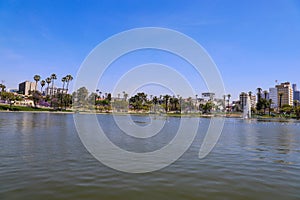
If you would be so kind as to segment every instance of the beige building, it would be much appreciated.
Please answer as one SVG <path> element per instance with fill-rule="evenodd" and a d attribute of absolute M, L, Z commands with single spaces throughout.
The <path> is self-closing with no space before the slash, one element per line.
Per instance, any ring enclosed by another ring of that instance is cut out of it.
<path fill-rule="evenodd" d="M 280 85 L 276 85 L 277 91 L 278 100 L 278 104 L 279 106 L 288 105 L 293 106 L 293 89 L 290 83 L 288 82 L 284 82 L 286 83 L 281 83 Z M 281 105 L 280 103 L 281 101 Z"/>
<path fill-rule="evenodd" d="M 34 91 L 36 86 L 36 82 L 25 81 L 25 82 L 20 83 L 19 86 L 19 93 L 25 95 L 29 95 L 30 93 L 30 91 Z"/>

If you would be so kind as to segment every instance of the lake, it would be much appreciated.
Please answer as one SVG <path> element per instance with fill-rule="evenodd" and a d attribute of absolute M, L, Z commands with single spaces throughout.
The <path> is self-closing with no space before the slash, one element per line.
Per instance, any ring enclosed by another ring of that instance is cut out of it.
<path fill-rule="evenodd" d="M 300 199 L 300 123 L 294 121 L 290 122 L 259 122 L 255 120 L 226 119 L 224 128 L 218 143 L 210 154 L 204 159 L 198 159 L 199 150 L 211 119 L 201 118 L 199 122 L 199 130 L 193 143 L 180 159 L 164 169 L 150 173 L 138 174 L 123 173 L 107 167 L 98 161 L 86 150 L 81 141 L 76 130 L 72 114 L 36 113 L 0 113 L 0 199 L 6 200 L 15 199 L 71 199 L 142 199 L 146 200 L 161 199 L 237 199 Z M 172 117 L 156 119 L 165 121 L 165 126 L 159 134 L 149 139 L 137 139 L 124 134 L 114 122 L 112 115 L 98 115 L 97 117 L 105 132 L 112 142 L 128 151 L 146 152 L 161 148 L 173 138 L 181 118 Z M 147 116 L 131 116 L 132 120 L 142 126 L 148 123 L 149 119 Z M 128 116 L 117 116 L 122 119 Z"/>

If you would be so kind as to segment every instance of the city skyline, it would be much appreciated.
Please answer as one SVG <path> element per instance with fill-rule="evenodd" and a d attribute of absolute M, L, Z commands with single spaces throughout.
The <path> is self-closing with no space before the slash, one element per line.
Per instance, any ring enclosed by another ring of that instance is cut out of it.
<path fill-rule="evenodd" d="M 230 1 L 226 2 L 216 1 L 208 4 L 203 1 L 194 2 L 189 4 L 180 1 L 175 4 L 171 1 L 166 1 L 162 4 L 158 1 L 146 1 L 142 4 L 137 1 L 93 1 L 85 2 L 63 1 L 59 2 L 41 1 L 0 1 L 0 41 L 1 45 L 0 49 L 1 73 L 0 81 L 4 80 L 7 88 L 16 88 L 19 83 L 26 80 L 32 81 L 33 75 L 38 74 L 45 78 L 54 72 L 60 77 L 66 74 L 74 74 L 74 79 L 82 62 L 91 50 L 101 42 L 113 35 L 132 28 L 155 26 L 177 30 L 193 38 L 205 48 L 217 65 L 224 81 L 226 92 L 237 98 L 240 92 L 254 91 L 257 87 L 268 89 L 274 86 L 277 79 L 279 83 L 288 81 L 299 85 L 300 63 L 299 54 L 300 36 L 300 6 L 298 1 L 276 1 L 268 2 L 252 1 L 240 2 Z M 101 84 L 100 90 L 110 91 L 111 81 L 115 81 L 129 68 L 145 62 L 161 62 L 178 69 L 180 65 L 184 65 L 181 61 L 166 54 L 148 51 L 130 55 L 126 58 L 122 58 L 112 66 L 111 70 L 104 79 L 105 85 Z M 192 75 L 192 71 L 187 71 L 185 67 L 181 72 L 193 83 L 197 93 L 206 92 L 205 84 Z M 125 69 L 120 68 L 124 65 Z"/>
<path fill-rule="evenodd" d="M 260 95 L 267 95 L 267 99 L 273 99 L 272 103 L 274 106 L 278 106 L 279 93 L 277 88 L 282 86 L 288 84 L 290 89 L 292 93 L 291 99 L 289 104 L 292 105 L 294 100 L 300 101 L 300 92 L 296 83 L 286 82 L 280 83 L 276 80 L 276 84 L 267 88 L 255 88 L 254 90 L 246 91 L 240 91 L 237 97 L 234 96 L 230 93 L 224 94 L 221 98 L 216 97 L 216 99 L 223 99 L 225 95 L 227 100 L 229 95 L 232 102 L 240 101 L 242 94 L 250 95 L 255 97 L 259 95 L 258 90 L 261 90 Z M 52 87 L 56 90 L 66 90 L 66 84 L 61 81 L 59 76 L 53 85 L 52 85 L 52 81 L 49 87 L 44 85 L 43 87 L 40 85 L 43 80 L 41 79 L 37 82 L 37 86 L 35 88 L 36 82 L 31 80 L 27 80 L 18 84 L 18 87 L 12 88 L 5 88 L 6 91 L 11 92 L 22 94 L 24 95 L 24 88 L 20 89 L 21 85 L 25 84 L 26 82 L 29 84 L 28 88 L 32 88 L 31 92 L 32 91 L 36 90 L 41 92 L 45 92 L 45 94 L 49 93 L 49 90 L 52 90 Z M 126 90 L 122 91 L 118 93 L 109 91 L 101 91 L 99 88 L 95 91 L 87 91 L 91 94 L 94 93 L 98 94 L 99 92 L 103 94 L 111 94 L 115 98 L 125 94 L 131 96 L 133 96 L 139 93 L 144 93 L 150 97 L 158 96 L 157 97 L 164 95 L 169 95 L 177 97 L 189 98 L 193 98 L 193 96 L 183 96 L 180 94 L 173 94 L 171 90 L 165 89 L 165 92 L 161 93 L 155 93 L 148 92 L 153 88 L 144 90 L 142 88 L 148 88 L 145 86 L 138 90 L 134 93 L 130 94 L 126 93 Z M 215 97 L 215 93 L 212 91 L 202 91 L 194 95 L 198 98 L 205 98 L 207 94 L 213 94 Z M 72 79 L 67 85 L 71 85 Z M 78 90 L 74 91 L 69 91 L 72 93 Z M 28 95 L 29 90 L 25 95 Z M 84 85 L 82 87 L 86 88 Z M 66 77 L 62 77 L 63 79 Z"/>

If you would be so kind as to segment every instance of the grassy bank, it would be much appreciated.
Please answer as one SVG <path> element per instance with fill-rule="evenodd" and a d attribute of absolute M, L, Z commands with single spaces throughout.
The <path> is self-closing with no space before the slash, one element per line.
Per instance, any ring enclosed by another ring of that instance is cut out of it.
<path fill-rule="evenodd" d="M 40 112 L 38 111 L 45 112 L 55 112 L 59 110 L 56 110 L 48 108 L 38 108 L 32 107 L 18 106 L 2 105 L 0 105 L 0 111 L 21 111 L 36 112 Z M 67 111 L 61 111 L 64 112 L 73 112 L 69 110 L 65 110 Z"/>

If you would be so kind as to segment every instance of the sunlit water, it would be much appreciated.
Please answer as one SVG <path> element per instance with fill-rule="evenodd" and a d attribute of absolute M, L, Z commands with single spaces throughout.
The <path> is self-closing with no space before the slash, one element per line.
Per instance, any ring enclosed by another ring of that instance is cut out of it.
<path fill-rule="evenodd" d="M 227 119 L 222 135 L 217 145 L 207 158 L 202 160 L 198 159 L 199 150 L 210 119 L 200 119 L 200 126 L 197 137 L 188 151 L 177 161 L 170 166 L 160 171 L 144 174 L 128 174 L 116 171 L 105 166 L 93 158 L 82 144 L 76 131 L 72 114 L 0 113 L 0 199 L 73 199 L 161 199 L 300 199 L 300 124 L 296 122 L 287 123 L 247 121 L 236 119 Z M 156 120 L 165 120 L 165 128 L 156 136 L 149 140 L 134 139 L 121 132 L 114 122 L 111 115 L 99 115 L 98 118 L 109 138 L 116 144 L 129 151 L 147 152 L 162 147 L 172 139 L 177 129 L 180 118 L 160 118 Z M 133 121 L 142 125 L 149 122 L 149 118 L 144 116 L 132 116 Z"/>

